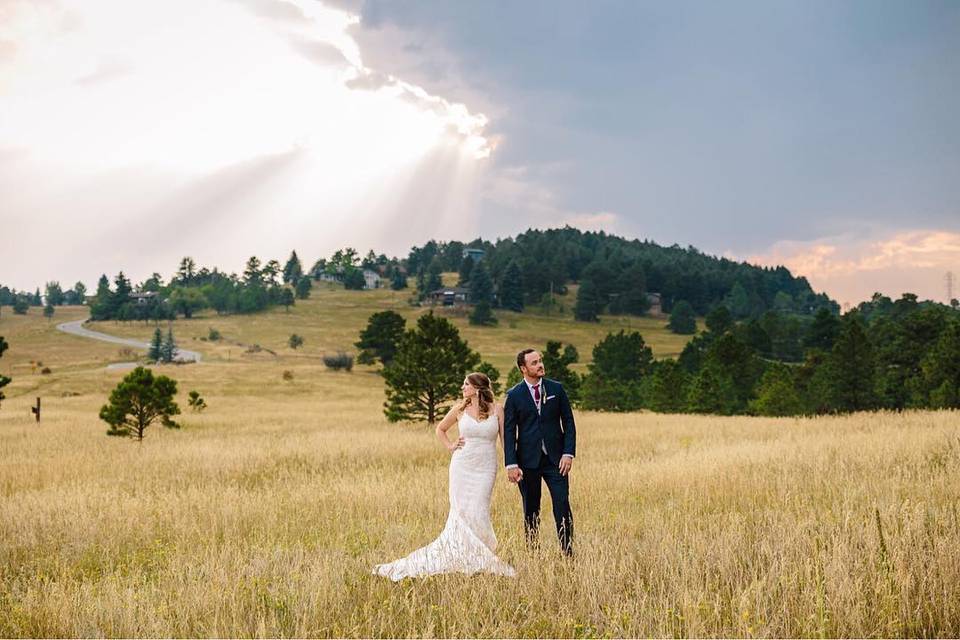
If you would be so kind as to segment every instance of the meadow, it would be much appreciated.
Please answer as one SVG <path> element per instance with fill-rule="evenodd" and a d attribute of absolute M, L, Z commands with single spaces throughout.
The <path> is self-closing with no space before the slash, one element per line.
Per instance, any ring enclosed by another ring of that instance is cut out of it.
<path fill-rule="evenodd" d="M 571 479 L 577 558 L 565 563 L 555 546 L 548 498 L 544 500 L 543 548 L 533 553 L 524 548 L 518 490 L 501 475 L 493 498 L 493 524 L 499 538 L 498 554 L 517 568 L 518 578 L 449 575 L 395 584 L 370 574 L 373 564 L 398 558 L 436 537 L 447 515 L 447 453 L 423 424 L 389 424 L 382 415 L 383 382 L 371 366 L 337 373 L 324 369 L 320 354 L 351 347 L 370 312 L 393 307 L 412 321 L 421 310 L 407 305 L 407 294 L 385 291 L 356 293 L 320 288 L 309 301 L 256 316 L 200 317 L 172 325 L 178 341 L 204 354 L 203 364 L 154 368 L 178 380 L 182 430 L 151 426 L 143 443 L 107 437 L 97 412 L 124 372 L 104 370 L 105 364 L 130 358 L 115 346 L 57 333 L 55 323 L 83 317 L 83 308 L 64 308 L 49 322 L 35 308 L 25 317 L 0 309 L 0 333 L 11 343 L 0 370 L 13 377 L 0 417 L 0 636 L 473 636 L 564 637 L 671 636 L 960 636 L 960 416 L 955 412 L 877 413 L 790 419 L 578 412 L 578 455 Z M 516 348 L 551 338 L 577 345 L 583 362 L 607 330 L 640 329 L 658 357 L 677 355 L 687 338 L 666 333 L 662 320 L 604 317 L 599 325 L 573 324 L 567 315 L 501 314 L 498 328 L 480 329 L 453 318 L 472 347 L 506 373 Z M 96 330 L 148 339 L 153 325 L 93 323 Z M 200 390 L 210 407 L 201 414 L 188 412 L 186 393 Z M 27 408 L 42 395 L 44 418 L 36 425 Z M 292 332 L 305 336 L 305 347 L 294 352 L 285 342 Z M 224 335 L 220 342 L 203 341 L 211 326 Z M 48 376 L 34 371 L 37 359 L 53 370 Z M 251 343 L 274 352 L 248 353 Z"/>

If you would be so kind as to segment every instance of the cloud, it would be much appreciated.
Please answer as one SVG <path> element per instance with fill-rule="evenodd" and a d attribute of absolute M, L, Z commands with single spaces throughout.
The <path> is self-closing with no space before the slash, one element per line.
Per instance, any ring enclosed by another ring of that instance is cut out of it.
<path fill-rule="evenodd" d="M 274 0 L 234 0 L 245 6 L 258 16 L 272 20 L 302 27 L 308 27 L 311 21 L 298 6 L 290 2 Z"/>
<path fill-rule="evenodd" d="M 78 77 L 75 81 L 76 84 L 82 86 L 91 86 L 103 82 L 112 80 L 132 72 L 133 67 L 127 63 L 121 60 L 111 59 L 107 59 L 100 62 L 96 69 L 91 73 Z"/>
<path fill-rule="evenodd" d="M 445 120 L 447 133 L 457 138 L 462 138 L 478 159 L 489 157 L 495 146 L 495 139 L 484 136 L 484 130 L 489 120 L 482 114 L 472 114 L 464 104 L 451 102 L 439 96 L 432 95 L 422 88 L 384 73 L 363 68 L 355 69 L 355 76 L 346 81 L 347 88 L 377 92 L 382 91 L 423 111 L 431 112 Z"/>
<path fill-rule="evenodd" d="M 123 270 L 135 280 L 171 267 L 183 255 L 233 271 L 251 254 L 281 258 L 295 247 L 304 255 L 323 255 L 345 244 L 403 253 L 426 232 L 456 236 L 476 228 L 476 188 L 488 163 L 477 160 L 493 148 L 485 132 L 486 118 L 463 104 L 364 65 L 359 46 L 348 30 L 359 18 L 312 0 L 168 0 L 162 3 L 118 3 L 113 0 L 64 0 L 36 3 L 0 0 L 0 39 L 7 53 L 0 63 L 0 212 L 5 227 L 18 233 L 0 234 L 3 285 L 32 289 L 46 280 L 94 282 L 99 273 Z M 45 238 L 41 253 L 23 238 Z"/>
<path fill-rule="evenodd" d="M 291 47 L 297 52 L 307 59 L 324 67 L 339 66 L 349 66 L 349 62 L 342 51 L 331 43 L 294 36 L 289 39 Z"/>
<path fill-rule="evenodd" d="M 895 298 L 905 292 L 915 293 L 922 298 L 946 302 L 945 274 L 950 271 L 960 275 L 960 233 L 941 230 L 914 229 L 864 237 L 851 234 L 805 242 L 778 242 L 765 252 L 747 257 L 747 261 L 759 264 L 787 266 L 795 275 L 805 276 L 816 290 L 823 290 L 839 301 L 853 304 L 868 299 L 876 291 Z"/>

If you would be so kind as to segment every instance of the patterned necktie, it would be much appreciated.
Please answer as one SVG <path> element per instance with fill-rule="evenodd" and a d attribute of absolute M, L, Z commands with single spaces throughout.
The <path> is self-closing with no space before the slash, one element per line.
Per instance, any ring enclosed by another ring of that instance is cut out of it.
<path fill-rule="evenodd" d="M 533 387 L 535 402 L 537 405 L 539 410 L 541 396 L 540 393 L 540 385 L 539 383 Z"/>

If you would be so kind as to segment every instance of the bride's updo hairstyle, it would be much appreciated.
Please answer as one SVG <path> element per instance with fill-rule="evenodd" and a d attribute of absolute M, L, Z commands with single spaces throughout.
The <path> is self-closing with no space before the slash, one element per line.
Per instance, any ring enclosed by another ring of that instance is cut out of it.
<path fill-rule="evenodd" d="M 494 397 L 488 376 L 480 372 L 473 372 L 466 376 L 467 380 L 477 391 L 476 395 L 463 399 L 459 408 L 459 413 L 463 413 L 472 403 L 475 397 L 478 399 L 478 411 L 479 419 L 483 420 L 489 417 L 494 401 Z"/>

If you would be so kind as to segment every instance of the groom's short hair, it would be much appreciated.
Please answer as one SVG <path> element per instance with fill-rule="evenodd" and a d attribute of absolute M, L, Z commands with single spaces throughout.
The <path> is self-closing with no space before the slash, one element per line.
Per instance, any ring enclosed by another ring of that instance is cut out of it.
<path fill-rule="evenodd" d="M 517 355 L 517 363 L 518 369 L 525 365 L 525 359 L 527 354 L 537 351 L 532 348 L 527 348 L 520 351 Z"/>

